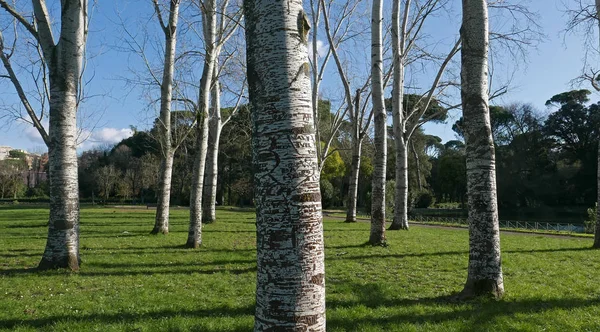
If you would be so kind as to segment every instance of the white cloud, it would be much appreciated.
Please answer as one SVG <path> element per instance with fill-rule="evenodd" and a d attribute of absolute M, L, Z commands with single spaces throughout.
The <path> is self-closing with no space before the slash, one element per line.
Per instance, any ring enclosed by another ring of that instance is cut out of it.
<path fill-rule="evenodd" d="M 320 58 L 326 55 L 327 51 L 329 46 L 324 43 L 323 41 L 319 40 L 317 40 L 317 52 Z M 308 47 L 308 51 L 309 57 L 311 57 L 312 59 L 313 46 L 312 42 L 309 42 Z"/>
<path fill-rule="evenodd" d="M 91 132 L 87 130 L 83 130 L 79 136 L 79 141 L 78 148 L 82 150 L 87 150 L 98 146 L 107 145 L 113 145 L 118 143 L 124 139 L 131 137 L 133 135 L 133 131 L 129 128 L 116 128 L 104 127 Z"/>
<path fill-rule="evenodd" d="M 25 138 L 31 142 L 36 144 L 40 144 L 44 145 L 45 144 L 38 130 L 32 125 L 27 124 L 24 131 L 22 132 L 25 136 Z M 42 124 L 45 128 L 47 133 L 48 131 L 48 124 L 47 122 Z"/>

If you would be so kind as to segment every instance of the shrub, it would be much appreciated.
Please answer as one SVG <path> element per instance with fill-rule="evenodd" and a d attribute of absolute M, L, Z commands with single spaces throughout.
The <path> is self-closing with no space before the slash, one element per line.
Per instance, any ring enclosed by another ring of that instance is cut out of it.
<path fill-rule="evenodd" d="M 333 203 L 335 196 L 334 188 L 332 184 L 328 180 L 321 178 L 320 183 L 321 194 L 322 200 L 322 207 L 325 208 L 329 208 Z"/>
<path fill-rule="evenodd" d="M 434 197 L 430 191 L 426 190 L 422 190 L 415 193 L 414 192 L 413 199 L 414 204 L 413 202 L 414 207 L 419 208 L 427 208 L 433 204 L 434 202 Z"/>
<path fill-rule="evenodd" d="M 587 209 L 587 212 L 588 216 L 584 223 L 585 225 L 585 232 L 591 234 L 595 232 L 595 228 L 597 220 L 596 221 L 597 218 L 598 204 L 596 203 L 595 207 Z"/>

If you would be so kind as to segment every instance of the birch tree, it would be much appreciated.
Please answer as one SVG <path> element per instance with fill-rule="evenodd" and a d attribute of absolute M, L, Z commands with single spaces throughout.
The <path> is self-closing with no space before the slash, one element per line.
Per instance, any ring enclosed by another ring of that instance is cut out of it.
<path fill-rule="evenodd" d="M 160 165 L 155 224 L 151 234 L 168 234 L 169 230 L 169 221 L 170 201 L 174 156 L 177 149 L 182 141 L 174 141 L 172 133 L 171 108 L 173 100 L 173 92 L 177 38 L 177 29 L 179 17 L 180 0 L 170 0 L 168 10 L 168 20 L 165 22 L 158 0 L 153 0 L 156 15 L 165 38 L 165 50 L 164 55 L 162 80 L 160 82 L 160 114 L 158 120 L 158 127 L 159 131 L 158 142 L 160 142 L 161 152 L 161 161 Z"/>
<path fill-rule="evenodd" d="M 469 260 L 467 281 L 461 294 L 464 298 L 490 294 L 497 298 L 501 298 L 504 292 L 503 277 L 501 263 L 500 240 L 496 184 L 494 143 L 492 135 L 488 102 L 488 49 L 489 45 L 487 0 L 462 0 L 463 20 L 461 31 L 462 42 L 461 61 L 461 96 L 465 128 L 469 229 Z"/>
<path fill-rule="evenodd" d="M 85 48 L 88 29 L 88 4 L 86 0 L 61 0 L 60 29 L 54 29 L 45 0 L 32 0 L 33 21 L 19 11 L 5 0 L 0 0 L 0 6 L 16 20 L 31 36 L 41 55 L 40 60 L 42 67 L 49 104 L 49 128 L 47 132 L 40 121 L 45 114 L 36 112 L 24 90 L 23 85 L 11 65 L 12 50 L 4 44 L 4 38 L 0 32 L 0 59 L 7 73 L 1 75 L 11 81 L 31 121 L 48 147 L 50 183 L 50 214 L 46 247 L 38 268 L 43 269 L 66 268 L 78 271 L 80 262 L 79 251 L 79 205 L 78 172 L 76 148 L 77 144 L 77 127 L 76 116 L 81 94 L 81 81 Z M 59 30 L 58 40 L 53 34 Z"/>
<path fill-rule="evenodd" d="M 199 0 L 198 4 L 202 15 L 202 29 L 204 40 L 204 65 L 199 90 L 199 98 L 195 109 L 196 115 L 196 150 L 195 154 L 190 197 L 190 221 L 187 241 L 185 245 L 188 248 L 198 248 L 202 242 L 202 195 L 204 184 L 204 177 L 208 147 L 209 125 L 209 113 L 211 90 L 216 61 L 217 4 L 217 0 Z"/>
<path fill-rule="evenodd" d="M 334 1 L 319 0 L 321 4 L 324 26 L 329 46 L 328 54 L 333 56 L 338 74 L 342 84 L 344 95 L 344 101 L 342 107 L 334 116 L 331 126 L 330 135 L 326 141 L 323 149 L 319 150 L 321 168 L 325 160 L 330 154 L 329 150 L 333 139 L 344 121 L 348 117 L 351 127 L 351 148 L 352 154 L 348 198 L 346 222 L 355 222 L 357 210 L 357 196 L 362 149 L 362 145 L 372 122 L 373 112 L 368 108 L 370 96 L 369 86 L 370 82 L 370 76 L 353 91 L 350 70 L 345 64 L 339 50 L 343 48 L 344 43 L 349 41 L 357 36 L 358 32 L 354 30 L 353 26 L 356 22 L 361 20 L 359 8 L 361 0 L 343 2 L 337 10 L 336 20 L 330 18 Z M 357 31 L 361 31 L 360 25 Z M 361 97 L 366 94 L 366 98 Z"/>
<path fill-rule="evenodd" d="M 221 134 L 223 127 L 227 125 L 232 117 L 236 115 L 239 109 L 240 103 L 243 99 L 246 80 L 244 78 L 239 88 L 237 99 L 234 106 L 229 110 L 229 114 L 223 115 L 221 109 L 221 77 L 226 70 L 224 69 L 231 63 L 241 64 L 238 54 L 243 54 L 236 44 L 230 52 L 226 53 L 223 61 L 218 61 L 222 54 L 223 47 L 234 35 L 238 29 L 242 11 L 238 6 L 230 6 L 229 0 L 221 0 L 217 14 L 218 26 L 216 31 L 215 48 L 215 67 L 213 75 L 213 82 L 211 90 L 211 105 L 209 113 L 209 132 L 202 203 L 203 206 L 202 219 L 204 223 L 210 223 L 216 221 L 216 205 L 218 170 L 218 154 Z M 241 40 L 233 40 L 234 44 L 241 43 Z M 232 67 L 244 67 L 242 66 L 229 66 Z"/>
<path fill-rule="evenodd" d="M 401 229 L 408 230 L 408 151 L 410 144 L 410 140 L 416 129 L 425 123 L 445 113 L 447 109 L 443 109 L 426 114 L 435 96 L 443 75 L 448 65 L 459 49 L 460 38 L 439 64 L 437 72 L 427 92 L 421 96 L 419 100 L 408 107 L 404 101 L 405 68 L 410 59 L 410 55 L 417 46 L 416 44 L 426 21 L 436 11 L 443 7 L 444 2 L 438 0 L 416 1 L 406 0 L 394 0 L 392 12 L 393 81 L 392 104 L 393 128 L 395 147 L 396 167 L 394 214 L 393 222 L 389 230 L 396 230 Z M 411 10 L 415 10 L 415 14 L 411 15 Z M 428 63 L 435 63 L 433 60 Z"/>
<path fill-rule="evenodd" d="M 373 245 L 381 245 L 385 244 L 385 224 L 386 220 L 385 195 L 387 148 L 387 119 L 384 98 L 383 71 L 383 40 L 382 36 L 383 14 L 382 0 L 374 0 L 372 9 L 371 50 L 371 73 L 373 110 L 374 118 L 374 140 L 375 150 L 373 163 L 374 167 L 372 183 L 371 229 L 369 243 Z"/>
<path fill-rule="evenodd" d="M 300 0 L 285 1 L 245 0 L 244 5 L 246 28 L 249 89 L 253 128 L 253 154 L 256 210 L 257 218 L 257 278 L 255 331 L 325 331 L 325 299 L 324 252 L 319 175 L 311 100 L 310 69 L 307 56 L 307 45 L 310 26 Z"/>

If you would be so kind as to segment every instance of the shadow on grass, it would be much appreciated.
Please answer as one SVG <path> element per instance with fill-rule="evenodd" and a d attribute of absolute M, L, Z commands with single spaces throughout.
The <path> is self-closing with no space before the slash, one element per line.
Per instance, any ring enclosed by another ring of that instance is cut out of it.
<path fill-rule="evenodd" d="M 97 271 L 81 271 L 77 273 L 82 277 L 116 277 L 114 276 L 123 277 L 145 275 L 181 275 L 200 274 L 204 275 L 219 274 L 226 274 L 239 275 L 249 273 L 253 273 L 257 271 L 256 265 L 252 267 L 228 269 L 224 268 L 204 269 L 182 269 L 178 270 L 174 269 L 152 270 L 140 270 L 136 271 L 120 270 L 109 271 L 105 270 Z"/>
<path fill-rule="evenodd" d="M 221 306 L 208 309 L 188 310 L 190 309 L 165 310 L 149 312 L 126 312 L 106 314 L 93 314 L 83 315 L 79 314 L 67 315 L 58 315 L 41 318 L 35 318 L 26 320 L 18 319 L 0 320 L 0 326 L 7 329 L 24 328 L 47 329 L 58 323 L 67 321 L 70 323 L 85 323 L 96 322 L 103 325 L 117 323 L 129 323 L 142 322 L 144 320 L 156 320 L 169 319 L 178 317 L 195 318 L 233 318 L 243 316 L 250 316 L 254 315 L 254 306 L 239 307 L 235 308 Z M 208 327 L 203 327 L 203 331 L 222 331 L 217 327 L 213 330 Z M 248 331 L 239 329 L 236 331 Z"/>
<path fill-rule="evenodd" d="M 5 228 L 12 229 L 25 229 L 38 228 L 42 228 L 47 229 L 48 225 L 48 223 L 47 221 L 42 223 L 28 224 L 24 224 L 9 225 L 5 226 Z M 19 222 L 23 221 L 22 217 L 21 219 L 20 217 Z M 35 219 L 36 221 L 40 219 Z"/>
<path fill-rule="evenodd" d="M 355 307 L 364 307 L 375 309 L 398 307 L 399 314 L 382 316 L 374 311 L 372 317 L 359 317 L 348 320 L 346 314 L 339 318 L 335 313 L 328 312 L 327 327 L 342 329 L 348 331 L 358 331 L 359 324 L 364 324 L 370 327 L 378 327 L 384 329 L 402 324 L 409 324 L 442 323 L 450 321 L 459 321 L 471 327 L 473 331 L 487 330 L 493 324 L 496 317 L 509 316 L 520 313 L 533 314 L 555 309 L 568 310 L 600 305 L 600 299 L 559 298 L 553 299 L 538 299 L 534 298 L 512 301 L 496 301 L 492 299 L 479 299 L 468 301 L 459 301 L 455 295 L 447 295 L 436 297 L 409 299 L 389 299 L 389 293 L 383 292 L 377 284 L 353 284 L 351 293 L 359 298 L 351 301 L 337 300 L 327 301 L 327 309 L 333 311 L 342 310 L 351 310 Z M 416 306 L 415 311 L 410 308 Z M 430 307 L 423 310 L 423 306 Z"/>
<path fill-rule="evenodd" d="M 128 268 L 140 268 L 144 267 L 149 268 L 166 268 L 170 267 L 193 266 L 201 267 L 206 266 L 217 266 L 231 264 L 255 264 L 257 259 L 241 259 L 239 260 L 214 260 L 206 262 L 199 261 L 197 262 L 180 262 L 162 263 L 158 262 L 156 263 L 91 263 L 88 265 L 94 267 L 111 269 Z"/>

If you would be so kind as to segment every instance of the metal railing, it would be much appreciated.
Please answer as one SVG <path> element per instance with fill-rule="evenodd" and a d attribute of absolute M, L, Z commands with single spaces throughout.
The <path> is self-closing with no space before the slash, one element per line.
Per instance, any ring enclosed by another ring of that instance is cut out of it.
<path fill-rule="evenodd" d="M 531 221 L 500 220 L 499 222 L 500 228 L 521 230 L 538 231 L 548 232 L 565 233 L 571 234 L 574 233 L 584 233 L 584 225 L 580 225 L 568 223 L 535 222 Z M 468 226 L 468 219 L 464 218 L 434 217 L 417 215 L 409 218 L 411 221 L 423 223 L 442 224 L 448 224 L 464 226 Z"/>

